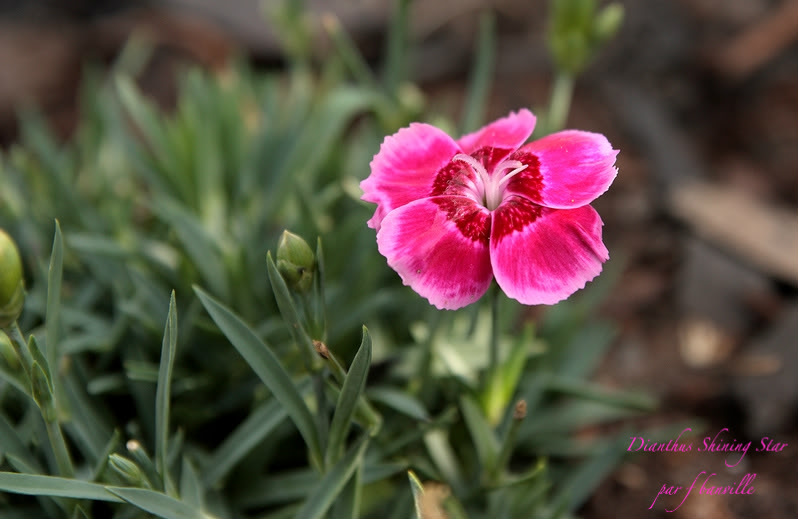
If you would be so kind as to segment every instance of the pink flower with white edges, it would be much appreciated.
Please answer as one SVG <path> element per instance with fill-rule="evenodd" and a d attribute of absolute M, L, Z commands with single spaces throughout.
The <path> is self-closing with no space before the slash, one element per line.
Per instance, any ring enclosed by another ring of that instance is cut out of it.
<path fill-rule="evenodd" d="M 602 220 L 589 203 L 606 191 L 616 176 L 615 159 L 617 152 L 603 135 L 575 130 L 561 131 L 524 145 L 535 126 L 535 116 L 524 108 L 456 140 L 432 125 L 415 123 L 386 138 L 371 163 L 371 175 L 361 183 L 362 199 L 378 205 L 368 225 L 376 230 L 378 248 L 405 283 L 440 309 L 458 309 L 476 301 L 487 291 L 493 278 L 507 295 L 524 304 L 553 304 L 566 298 L 598 275 L 609 256 L 601 236 Z"/>

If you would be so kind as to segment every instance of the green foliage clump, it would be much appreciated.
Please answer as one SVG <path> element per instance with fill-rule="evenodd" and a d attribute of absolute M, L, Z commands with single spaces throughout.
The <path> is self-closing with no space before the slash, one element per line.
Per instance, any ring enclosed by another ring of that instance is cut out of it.
<path fill-rule="evenodd" d="M 383 80 L 374 76 L 332 18 L 324 22 L 337 52 L 319 69 L 310 67 L 303 42 L 292 42 L 294 62 L 284 74 L 262 74 L 240 64 L 218 77 L 192 69 L 185 75 L 175 111 L 165 116 L 142 96 L 131 77 L 136 47 L 108 73 L 87 72 L 79 129 L 69 143 L 57 143 L 34 113 L 23 115 L 21 141 L 0 158 L 0 225 L 18 242 L 28 278 L 24 312 L 0 336 L 0 517 L 301 517 L 429 517 L 438 509 L 450 517 L 559 517 L 572 515 L 623 454 L 624 433 L 577 442 L 574 432 L 644 412 L 653 404 L 641 395 L 613 393 L 586 381 L 614 337 L 613 327 L 589 317 L 613 280 L 608 275 L 580 296 L 549 311 L 535 331 L 519 308 L 499 296 L 501 354 L 495 371 L 486 375 L 492 316 L 482 307 L 438 313 L 401 284 L 376 251 L 373 232 L 364 225 L 373 209 L 359 200 L 359 183 L 385 134 L 425 115 L 419 91 L 401 80 L 407 61 L 403 49 L 407 2 L 400 2 Z M 486 16 L 463 128 L 477 126 L 485 103 L 494 26 Z"/>

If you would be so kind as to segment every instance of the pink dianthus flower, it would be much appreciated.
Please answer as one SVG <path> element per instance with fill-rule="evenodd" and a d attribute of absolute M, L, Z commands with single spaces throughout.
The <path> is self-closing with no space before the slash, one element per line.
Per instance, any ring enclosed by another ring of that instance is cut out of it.
<path fill-rule="evenodd" d="M 458 309 L 476 301 L 487 291 L 493 278 L 507 295 L 524 304 L 553 304 L 570 296 L 599 274 L 609 256 L 601 236 L 602 220 L 589 204 L 607 190 L 617 174 L 614 162 L 617 154 L 604 135 L 574 130 L 561 131 L 524 145 L 535 127 L 535 116 L 527 110 L 520 110 L 456 140 L 432 125 L 415 123 L 386 138 L 372 161 L 370 177 L 361 182 L 362 199 L 378 205 L 368 225 L 376 230 L 378 248 L 405 283 L 440 309 Z"/>

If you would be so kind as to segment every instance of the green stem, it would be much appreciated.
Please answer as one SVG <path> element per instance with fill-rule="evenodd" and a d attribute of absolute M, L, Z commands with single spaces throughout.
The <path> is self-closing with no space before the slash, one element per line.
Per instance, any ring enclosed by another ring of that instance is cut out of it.
<path fill-rule="evenodd" d="M 326 451 L 329 432 L 329 425 L 327 413 L 327 400 L 324 385 L 324 376 L 322 372 L 315 372 L 312 377 L 315 396 L 317 404 L 316 421 L 317 430 L 318 430 L 321 442 L 321 447 L 322 451 Z M 323 473 L 330 467 L 320 467 Z"/>
<path fill-rule="evenodd" d="M 521 424 L 526 416 L 526 402 L 520 399 L 515 405 L 513 409 L 513 419 L 502 442 L 500 451 L 491 475 L 492 482 L 499 485 L 501 476 L 505 470 L 516 444 L 518 434 Z"/>
<path fill-rule="evenodd" d="M 68 451 L 58 419 L 51 421 L 45 420 L 48 436 L 53 449 L 57 465 L 59 470 L 59 474 L 63 477 L 72 478 L 75 474 L 72 460 Z"/>
<path fill-rule="evenodd" d="M 302 292 L 300 295 L 301 304 L 303 316 L 305 320 L 305 328 L 308 332 L 311 338 L 317 337 L 321 337 L 323 333 L 323 330 L 319 330 L 312 309 L 312 301 L 307 292 Z"/>
<path fill-rule="evenodd" d="M 385 83 L 386 89 L 392 97 L 397 98 L 400 82 L 406 78 L 407 66 L 407 46 L 410 0 L 399 0 L 396 4 L 396 10 L 392 19 L 388 33 L 386 68 L 385 73 Z"/>
<path fill-rule="evenodd" d="M 488 9 L 480 16 L 479 27 L 475 52 L 476 56 L 469 81 L 464 115 L 461 129 L 463 134 L 475 131 L 483 122 L 485 107 L 490 91 L 495 65 L 496 43 L 496 17 L 493 11 Z"/>
<path fill-rule="evenodd" d="M 377 87 L 377 82 L 372 71 L 357 46 L 345 30 L 342 29 L 341 24 L 337 17 L 331 14 L 322 15 L 322 26 L 326 31 L 345 66 L 349 69 L 351 76 L 362 86 Z"/>
<path fill-rule="evenodd" d="M 486 379 L 487 383 L 491 385 L 491 382 L 497 374 L 499 359 L 499 338 L 500 334 L 499 325 L 499 295 L 500 291 L 498 285 L 494 282 L 491 286 L 489 295 L 491 308 L 491 326 L 489 350 L 489 358 L 488 375 Z"/>
<path fill-rule="evenodd" d="M 570 109 L 574 86 L 574 80 L 573 76 L 566 72 L 558 72 L 553 85 L 552 90 L 546 128 L 547 133 L 552 133 L 562 130 L 566 123 Z"/>
<path fill-rule="evenodd" d="M 68 451 L 58 419 L 59 413 L 55 394 L 51 395 L 53 406 L 55 410 L 54 416 L 48 416 L 48 412 L 40 408 L 40 411 L 45 422 L 48 436 L 58 467 L 60 475 L 64 477 L 74 477 L 73 463 Z M 26 342 L 16 320 L 11 326 L 5 329 L 6 334 L 8 335 L 24 369 L 26 374 L 28 385 L 33 384 L 33 360 Z M 36 392 L 31 392 L 32 397 Z"/>
<path fill-rule="evenodd" d="M 430 311 L 434 313 L 429 321 L 428 335 L 421 346 L 421 354 L 417 371 L 418 377 L 412 380 L 409 389 L 411 393 L 423 396 L 426 392 L 430 380 L 432 375 L 432 366 L 434 359 L 434 338 L 443 321 L 444 313 L 430 307 Z"/>

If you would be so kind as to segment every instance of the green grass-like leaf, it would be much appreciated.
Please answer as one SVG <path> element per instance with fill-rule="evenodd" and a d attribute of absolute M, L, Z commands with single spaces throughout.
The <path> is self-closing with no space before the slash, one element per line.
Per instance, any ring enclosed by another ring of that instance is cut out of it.
<path fill-rule="evenodd" d="M 367 393 L 370 399 L 376 402 L 381 403 L 413 419 L 424 422 L 429 422 L 431 418 L 428 411 L 420 401 L 414 397 L 399 390 L 390 387 L 384 386 L 382 387 L 370 388 Z"/>
<path fill-rule="evenodd" d="M 341 389 L 329 433 L 329 437 L 325 459 L 327 466 L 333 465 L 343 451 L 346 438 L 357 404 L 363 394 L 371 360 L 372 350 L 371 338 L 365 325 L 362 330 L 363 335 L 360 347 L 354 358 Z"/>
<path fill-rule="evenodd" d="M 476 42 L 475 60 L 469 82 L 464 114 L 460 133 L 466 133 L 476 131 L 483 123 L 486 104 L 492 82 L 496 48 L 496 24 L 495 15 L 491 10 L 487 10 L 480 16 L 479 30 Z"/>
<path fill-rule="evenodd" d="M 106 487 L 109 492 L 127 502 L 143 510 L 165 519 L 205 519 L 211 517 L 206 514 L 182 501 L 176 499 L 156 491 L 140 488 L 112 487 Z"/>
<path fill-rule="evenodd" d="M 68 498 L 85 499 L 114 502 L 121 502 L 122 500 L 109 491 L 105 486 L 95 483 L 75 479 L 41 475 L 0 472 L 0 490 L 13 493 L 40 496 L 66 497 Z"/>
<path fill-rule="evenodd" d="M 567 479 L 557 487 L 557 491 L 552 500 L 556 507 L 561 506 L 570 512 L 574 512 L 589 496 L 596 487 L 618 464 L 626 454 L 629 435 L 628 431 L 619 435 L 608 447 L 587 460 L 583 461 L 577 469 L 569 473 Z"/>
<path fill-rule="evenodd" d="M 240 461 L 259 443 L 265 439 L 287 416 L 286 410 L 278 400 L 273 400 L 262 405 L 252 412 L 246 420 L 234 430 L 214 452 L 206 464 L 206 468 L 202 476 L 203 485 L 207 488 L 214 486 Z"/>
<path fill-rule="evenodd" d="M 303 505 L 295 515 L 295 519 L 321 519 L 340 493 L 361 462 L 368 445 L 369 436 L 364 434 L 356 444 L 352 446 L 343 458 L 336 463 L 311 493 Z"/>
<path fill-rule="evenodd" d="M 463 396 L 460 401 L 464 419 L 476 448 L 477 455 L 482 466 L 483 474 L 487 474 L 495 465 L 499 452 L 499 444 L 495 434 L 489 423 L 483 414 L 478 404 L 467 396 Z"/>
<path fill-rule="evenodd" d="M 423 519 L 422 512 L 421 499 L 424 493 L 423 484 L 416 474 L 411 469 L 407 473 L 415 507 L 416 519 Z"/>
<path fill-rule="evenodd" d="M 167 488 L 169 487 L 168 461 L 168 447 L 170 406 L 172 374 L 177 346 L 177 335 L 178 331 L 176 303 L 174 290 L 171 292 L 169 310 L 164 332 L 156 390 L 155 415 L 155 459 L 156 467 Z"/>
<path fill-rule="evenodd" d="M 311 339 L 300 318 L 300 315 L 290 291 L 285 281 L 279 272 L 273 259 L 270 252 L 267 255 L 267 269 L 268 275 L 279 310 L 283 318 L 286 323 L 293 338 L 304 354 L 303 360 L 305 361 L 307 368 L 311 368 L 314 364 L 320 364 L 320 360 L 317 355 Z"/>
<path fill-rule="evenodd" d="M 14 456 L 23 463 L 31 468 L 33 472 L 41 472 L 42 468 L 38 460 L 33 457 L 14 426 L 7 420 L 3 414 L 0 414 L 0 453 L 8 457 Z"/>
<path fill-rule="evenodd" d="M 63 238 L 59 222 L 55 219 L 55 230 L 48 273 L 48 278 L 46 310 L 46 354 L 48 371 L 57 370 L 59 333 L 60 321 L 61 294 L 63 271 Z M 56 381 L 52 380 L 53 384 L 56 385 Z"/>
<path fill-rule="evenodd" d="M 207 229 L 202 226 L 196 217 L 179 205 L 167 199 L 162 199 L 151 205 L 152 209 L 160 218 L 173 227 L 182 246 L 192 263 L 200 273 L 205 283 L 220 297 L 225 301 L 229 301 L 230 295 L 230 286 L 222 252 L 217 242 Z"/>
<path fill-rule="evenodd" d="M 201 509 L 204 505 L 204 489 L 198 473 L 194 465 L 187 457 L 183 457 L 181 470 L 180 487 L 180 495 L 182 500 L 190 506 Z"/>
<path fill-rule="evenodd" d="M 323 459 L 318 433 L 315 427 L 313 418 L 299 391 L 275 354 L 243 321 L 228 309 L 196 286 L 195 291 L 213 320 L 273 394 L 283 405 L 308 446 L 312 458 L 318 467 Z"/>

